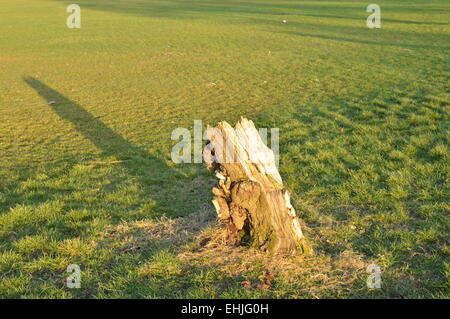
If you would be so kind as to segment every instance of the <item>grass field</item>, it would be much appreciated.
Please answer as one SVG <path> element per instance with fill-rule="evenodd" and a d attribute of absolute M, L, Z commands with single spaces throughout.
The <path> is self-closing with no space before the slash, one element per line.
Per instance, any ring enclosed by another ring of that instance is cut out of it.
<path fill-rule="evenodd" d="M 449 219 L 449 155 L 448 143 L 450 87 L 450 2 L 445 0 L 377 1 L 382 11 L 382 29 L 366 28 L 366 1 L 236 0 L 76 0 L 81 8 L 82 29 L 68 29 L 66 23 L 68 1 L 2 0 L 0 8 L 0 298 L 224 298 L 450 298 Z M 234 123 L 241 115 L 252 119 L 258 127 L 280 128 L 280 172 L 292 195 L 316 254 L 308 257 L 272 257 L 245 247 L 227 247 L 218 242 L 210 191 L 215 182 L 202 164 L 174 164 L 170 158 L 172 130 L 178 127 L 192 128 L 196 118 L 211 126 L 221 119 Z M 65 286 L 68 264 L 79 264 L 82 271 L 81 289 L 70 289 Z M 381 267 L 382 289 L 368 289 L 366 267 L 375 263 Z M 242 282 L 258 282 L 268 272 L 273 272 L 274 282 L 268 289 L 244 288 Z"/>

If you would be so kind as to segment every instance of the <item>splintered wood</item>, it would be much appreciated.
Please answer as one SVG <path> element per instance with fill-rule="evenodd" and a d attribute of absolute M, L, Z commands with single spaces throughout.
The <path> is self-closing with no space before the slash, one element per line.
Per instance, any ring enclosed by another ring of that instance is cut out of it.
<path fill-rule="evenodd" d="M 234 244 L 248 244 L 273 253 L 292 254 L 298 252 L 307 254 L 310 250 L 301 229 L 299 220 L 294 209 L 291 204 L 289 192 L 284 188 L 282 180 L 275 163 L 274 153 L 265 144 L 261 138 L 252 121 L 241 118 L 233 129 L 227 122 L 221 122 L 214 128 L 208 128 L 206 132 L 207 144 L 203 155 L 209 170 L 213 172 L 218 179 L 218 185 L 211 190 L 215 196 L 213 203 L 217 212 L 218 218 L 225 222 L 228 241 Z"/>

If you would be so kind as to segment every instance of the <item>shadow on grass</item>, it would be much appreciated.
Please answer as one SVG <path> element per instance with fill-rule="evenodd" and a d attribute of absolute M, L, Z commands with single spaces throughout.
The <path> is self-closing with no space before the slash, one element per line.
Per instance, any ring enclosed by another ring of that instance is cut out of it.
<path fill-rule="evenodd" d="M 441 45 L 446 44 L 448 36 L 443 33 L 434 33 L 431 39 L 427 39 L 427 33 L 419 33 L 413 30 L 372 29 L 368 29 L 365 24 L 365 20 L 361 18 L 361 25 L 345 25 L 315 22 L 314 23 L 301 21 L 289 21 L 287 25 L 280 25 L 279 21 L 274 19 L 248 18 L 247 20 L 259 25 L 270 28 L 265 31 L 270 32 L 284 34 L 301 37 L 310 37 L 328 40 L 351 43 L 371 45 L 383 47 L 397 47 L 405 49 L 428 49 L 449 50 L 450 47 Z"/>
<path fill-rule="evenodd" d="M 86 1 L 88 0 L 80 0 L 78 3 L 81 7 L 101 11 L 106 11 L 152 17 L 181 18 L 186 18 L 190 19 L 194 16 L 204 19 L 207 18 L 204 14 L 214 14 L 218 15 L 231 14 L 285 16 L 296 15 L 321 18 L 325 18 L 359 20 L 364 24 L 367 17 L 366 10 L 367 3 L 362 2 L 347 3 L 344 5 L 336 2 L 322 3 L 316 3 L 309 1 L 295 0 L 297 1 L 269 2 L 223 1 L 192 1 L 174 0 L 152 1 L 147 0 L 119 1 L 114 2 L 102 0 Z M 417 5 L 396 5 L 383 6 L 385 12 L 391 14 L 417 14 L 441 12 L 446 8 L 438 4 L 434 7 L 419 4 Z M 383 17 L 383 22 L 393 23 L 427 25 L 448 25 L 448 22 L 419 21 L 396 19 L 392 19 Z M 363 13 L 361 17 L 354 16 Z M 67 0 L 62 1 L 69 4 Z"/>
<path fill-rule="evenodd" d="M 106 124 L 79 105 L 39 80 L 31 77 L 25 77 L 23 80 L 48 102 L 49 106 L 63 119 L 72 123 L 77 131 L 102 151 L 102 157 L 114 157 L 124 161 L 120 164 L 126 174 L 126 178 L 132 178 L 139 181 L 140 186 L 151 199 L 156 201 L 158 205 L 156 210 L 161 214 L 172 216 L 184 216 L 196 210 L 209 199 L 209 188 L 205 183 L 206 171 L 202 165 L 193 165 L 184 164 L 191 170 L 187 174 L 168 166 L 165 161 L 150 154 L 145 150 L 131 143 L 110 128 Z M 193 182 L 198 176 L 199 180 Z"/>
<path fill-rule="evenodd" d="M 175 19 L 180 20 L 223 18 L 241 19 L 243 23 L 259 24 L 271 27 L 267 32 L 277 32 L 305 37 L 312 37 L 343 42 L 385 46 L 391 46 L 409 49 L 433 49 L 448 50 L 450 47 L 438 44 L 447 42 L 447 34 L 433 34 L 432 40 L 427 40 L 427 34 L 414 31 L 407 32 L 398 30 L 389 31 L 384 29 L 380 31 L 366 29 L 367 14 L 365 4 L 356 2 L 351 4 L 321 3 L 311 3 L 307 1 L 295 1 L 282 3 L 233 1 L 229 2 L 215 1 L 184 1 L 176 0 L 154 1 L 141 0 L 127 1 L 117 1 L 113 3 L 106 1 L 83 1 L 77 2 L 81 7 L 94 10 L 147 17 Z M 444 8 L 438 5 L 434 7 L 420 5 L 415 6 L 405 5 L 384 7 L 385 14 L 412 14 L 417 15 L 428 13 L 440 12 Z M 421 21 L 387 18 L 383 16 L 382 23 L 417 25 L 449 25 L 445 22 Z M 318 18 L 317 24 L 289 21 L 289 31 L 284 31 L 286 26 L 280 27 L 279 18 L 289 16 L 300 16 Z M 360 27 L 336 25 L 320 19 L 335 19 L 360 21 Z M 272 20 L 254 19 L 261 16 L 278 20 Z"/>
<path fill-rule="evenodd" d="M 383 17 L 382 22 L 385 23 L 393 23 L 406 24 L 427 25 L 450 25 L 450 23 L 440 22 L 415 21 L 409 20 L 390 19 L 386 18 Z M 307 14 L 298 14 L 298 15 L 317 18 L 333 19 L 354 20 L 364 22 L 366 17 L 360 17 L 337 15 L 333 15 Z"/>
<path fill-rule="evenodd" d="M 293 32 L 287 31 L 279 32 L 279 33 L 298 36 L 301 37 L 311 37 L 321 39 L 337 41 L 342 42 L 371 45 L 384 46 L 390 46 L 408 49 L 432 49 L 449 50 L 450 47 L 443 46 L 439 46 L 420 44 L 408 44 L 399 42 L 374 41 L 354 38 L 337 36 L 333 35 L 329 35 L 313 33 Z"/>
<path fill-rule="evenodd" d="M 167 0 L 151 1 L 147 0 L 117 1 L 94 0 L 94 1 L 82 0 L 78 2 L 80 6 L 97 10 L 117 12 L 147 16 L 158 16 L 162 14 L 208 13 L 238 13 L 278 15 L 285 14 L 298 14 L 302 15 L 305 13 L 314 15 L 318 11 L 325 11 L 331 13 L 322 17 L 334 17 L 338 18 L 342 17 L 346 18 L 345 14 L 351 11 L 358 12 L 366 10 L 367 4 L 363 2 L 355 2 L 352 4 L 347 3 L 343 5 L 336 2 L 321 3 L 301 0 L 280 2 L 278 1 L 269 2 L 255 1 L 251 2 L 241 1 L 224 1 L 198 0 L 194 1 L 174 0 Z M 390 13 L 423 13 L 442 12 L 443 6 L 430 7 L 430 5 L 424 5 L 419 4 L 415 6 L 409 5 L 390 5 L 385 9 Z M 388 20 L 393 22 L 410 23 L 420 23 L 420 22 L 400 20 Z M 422 22 L 425 24 L 432 24 L 432 22 Z M 66 0 L 59 2 L 71 3 Z"/>
<path fill-rule="evenodd" d="M 27 77 L 23 79 L 28 85 L 36 90 L 38 94 L 46 100 L 50 106 L 62 119 L 70 121 L 75 127 L 75 129 L 102 151 L 106 155 L 116 155 L 130 153 L 136 153 L 144 155 L 145 151 L 127 141 L 123 137 L 112 130 L 101 121 L 83 108 L 58 92 L 35 78 Z M 159 161 L 157 158 L 155 161 Z"/>

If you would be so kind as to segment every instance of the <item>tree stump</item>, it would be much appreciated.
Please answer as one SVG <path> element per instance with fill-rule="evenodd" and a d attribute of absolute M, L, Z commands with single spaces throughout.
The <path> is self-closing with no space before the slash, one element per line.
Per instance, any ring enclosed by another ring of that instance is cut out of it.
<path fill-rule="evenodd" d="M 231 244 L 247 244 L 272 253 L 290 254 L 311 252 L 302 232 L 298 218 L 291 204 L 289 192 L 285 189 L 280 175 L 275 164 L 274 152 L 267 147 L 252 122 L 242 117 L 234 129 L 226 122 L 221 122 L 214 128 L 208 127 L 205 136 L 208 141 L 203 154 L 208 169 L 213 172 L 218 179 L 218 185 L 211 190 L 215 196 L 213 202 L 219 219 L 224 221 L 227 239 Z"/>

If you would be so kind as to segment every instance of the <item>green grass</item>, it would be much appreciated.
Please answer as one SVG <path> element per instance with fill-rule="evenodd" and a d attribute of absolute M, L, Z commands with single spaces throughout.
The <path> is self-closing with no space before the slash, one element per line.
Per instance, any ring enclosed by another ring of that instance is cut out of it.
<path fill-rule="evenodd" d="M 0 298 L 155 298 L 174 297 L 207 298 L 234 297 L 307 298 L 446 298 L 450 296 L 449 228 L 449 155 L 448 142 L 450 4 L 445 0 L 378 1 L 382 11 L 382 30 L 370 30 L 365 26 L 367 1 L 221 0 L 159 0 L 80 0 L 83 27 L 78 30 L 65 27 L 67 1 L 3 0 L 0 6 L 0 239 Z M 307 258 L 273 258 L 249 249 L 205 244 L 217 231 L 210 219 L 213 180 L 202 164 L 173 164 L 170 159 L 172 129 L 179 127 L 192 128 L 195 119 L 203 119 L 205 126 L 223 119 L 233 123 L 242 115 L 254 120 L 258 127 L 280 127 L 280 171 L 317 254 Z M 382 268 L 382 289 L 367 289 L 365 268 L 373 262 Z M 65 287 L 66 268 L 70 264 L 79 264 L 83 272 L 80 290 Z M 244 289 L 242 281 L 257 282 L 269 270 L 276 276 L 270 289 Z M 114 165 L 90 165 L 94 162 L 125 161 Z"/>

